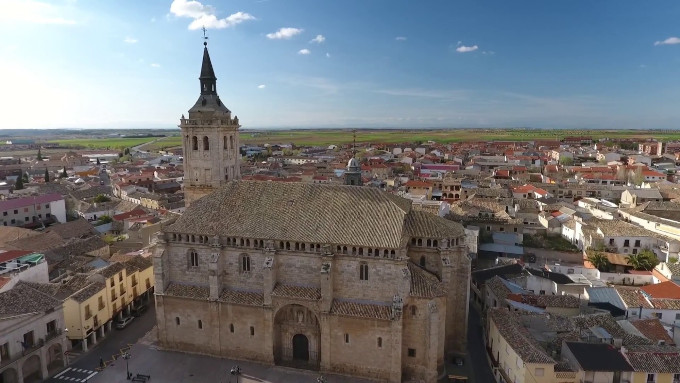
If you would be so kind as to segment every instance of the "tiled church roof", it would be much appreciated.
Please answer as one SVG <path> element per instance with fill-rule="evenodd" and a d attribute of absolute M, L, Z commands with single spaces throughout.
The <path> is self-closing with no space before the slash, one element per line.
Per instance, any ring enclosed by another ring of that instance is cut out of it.
<path fill-rule="evenodd" d="M 411 295 L 417 297 L 430 298 L 444 296 L 446 295 L 446 289 L 444 285 L 435 275 L 416 265 L 411 262 L 408 262 L 408 266 L 411 276 L 410 290 Z"/>
<path fill-rule="evenodd" d="M 381 248 L 398 248 L 403 246 L 410 236 L 452 238 L 465 235 L 462 226 L 439 217 L 411 210 L 411 201 L 376 189 L 339 185 L 296 183 L 277 183 L 246 181 L 231 182 L 212 194 L 193 203 L 178 221 L 165 230 L 171 233 L 186 233 L 307 242 L 315 243 L 344 244 Z"/>
<path fill-rule="evenodd" d="M 272 292 L 272 295 L 275 296 L 293 298 L 297 298 L 309 300 L 317 300 L 321 299 L 321 288 L 298 286 L 290 285 L 286 285 L 278 283 Z"/>
<path fill-rule="evenodd" d="M 331 313 L 338 315 L 372 319 L 391 320 L 391 307 L 386 305 L 373 304 L 369 303 L 362 303 L 351 301 L 334 299 L 331 308 Z"/>

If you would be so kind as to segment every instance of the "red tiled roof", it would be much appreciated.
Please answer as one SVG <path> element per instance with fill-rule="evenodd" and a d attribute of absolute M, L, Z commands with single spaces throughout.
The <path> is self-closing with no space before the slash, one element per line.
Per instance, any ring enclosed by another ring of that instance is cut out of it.
<path fill-rule="evenodd" d="M 680 299 L 680 286 L 673 282 L 669 281 L 656 284 L 648 285 L 641 287 L 641 289 L 648 294 L 653 298 L 661 298 Z"/>
<path fill-rule="evenodd" d="M 5 262 L 33 253 L 33 251 L 17 250 L 11 250 L 4 252 L 0 253 L 0 262 Z"/>
<path fill-rule="evenodd" d="M 148 214 L 147 212 L 141 209 L 134 209 L 134 210 L 116 215 L 115 214 L 112 218 L 117 221 L 121 221 L 125 219 L 127 219 L 131 217 L 135 217 L 142 216 Z"/>
<path fill-rule="evenodd" d="M 34 196 L 0 201 L 0 211 L 4 211 L 26 207 L 38 204 L 48 203 L 64 199 L 60 194 L 52 193 L 54 194 L 48 194 L 32 197 Z"/>

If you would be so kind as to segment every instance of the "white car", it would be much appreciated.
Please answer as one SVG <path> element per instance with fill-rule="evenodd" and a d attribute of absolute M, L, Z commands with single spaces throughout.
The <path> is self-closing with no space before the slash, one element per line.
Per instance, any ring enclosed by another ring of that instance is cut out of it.
<path fill-rule="evenodd" d="M 116 328 L 119 329 L 123 329 L 135 318 L 131 316 L 127 316 L 129 317 L 124 317 L 120 320 L 116 322 Z"/>

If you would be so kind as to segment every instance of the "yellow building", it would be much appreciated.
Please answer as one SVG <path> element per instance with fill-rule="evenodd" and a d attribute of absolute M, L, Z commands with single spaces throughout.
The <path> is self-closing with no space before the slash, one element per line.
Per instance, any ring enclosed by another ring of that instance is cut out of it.
<path fill-rule="evenodd" d="M 576 373 L 562 368 L 531 336 L 526 329 L 519 322 L 514 313 L 504 308 L 490 308 L 488 312 L 488 333 L 487 348 L 493 364 L 493 371 L 497 382 L 530 383 L 576 383 Z"/>
<path fill-rule="evenodd" d="M 622 349 L 622 352 L 634 370 L 631 383 L 680 383 L 680 349 L 670 346 L 648 345 L 646 346 L 632 346 Z"/>

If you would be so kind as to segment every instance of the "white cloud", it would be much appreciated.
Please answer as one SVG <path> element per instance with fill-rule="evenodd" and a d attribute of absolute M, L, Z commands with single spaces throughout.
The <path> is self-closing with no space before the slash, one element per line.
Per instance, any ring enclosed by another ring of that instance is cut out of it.
<path fill-rule="evenodd" d="M 303 55 L 308 55 L 312 52 L 308 49 L 302 49 L 298 51 L 298 54 Z"/>
<path fill-rule="evenodd" d="M 657 41 L 653 44 L 656 46 L 661 45 L 669 45 L 680 44 L 680 38 L 678 37 L 670 37 L 662 41 Z"/>
<path fill-rule="evenodd" d="M 124 39 L 124 42 L 130 44 L 134 44 L 138 42 L 138 40 L 136 38 L 130 37 L 129 36 Z"/>
<path fill-rule="evenodd" d="M 456 48 L 457 53 L 458 52 L 461 53 L 472 52 L 478 50 L 478 46 L 477 45 L 469 46 L 461 45 Z"/>
<path fill-rule="evenodd" d="M 407 38 L 403 36 L 399 36 L 394 39 L 397 41 L 406 41 L 407 39 Z"/>
<path fill-rule="evenodd" d="M 210 29 L 222 29 L 235 26 L 246 21 L 255 20 L 256 18 L 250 14 L 240 11 L 232 14 L 225 18 L 218 18 L 214 7 L 207 5 L 203 5 L 201 2 L 193 0 L 173 0 L 170 8 L 170 12 L 177 17 L 186 17 L 194 19 L 189 25 L 188 29 L 193 30 L 200 29 L 204 27 Z"/>
<path fill-rule="evenodd" d="M 161 65 L 157 63 L 151 63 L 150 66 L 154 68 L 158 68 L 162 66 Z"/>
<path fill-rule="evenodd" d="M 262 89 L 266 88 L 266 85 L 265 84 L 261 84 L 257 86 L 258 89 Z"/>
<path fill-rule="evenodd" d="M 327 58 L 330 58 L 331 57 L 330 53 L 326 52 L 328 53 L 325 54 Z"/>
<path fill-rule="evenodd" d="M 495 55 L 495 52 L 493 51 L 482 51 L 481 53 L 485 55 Z"/>
<path fill-rule="evenodd" d="M 303 29 L 288 27 L 283 27 L 285 28 L 280 28 L 277 32 L 269 33 L 265 36 L 269 39 L 289 39 L 303 32 Z"/>
<path fill-rule="evenodd" d="M 56 6 L 43 2 L 32 0 L 2 0 L 0 3 L 0 21 L 27 23 L 44 24 L 71 25 L 76 24 L 74 20 L 66 18 L 62 15 L 63 10 Z"/>
<path fill-rule="evenodd" d="M 310 43 L 319 43 L 319 44 L 324 42 L 326 38 L 323 35 L 319 34 L 314 39 L 310 40 Z"/>

